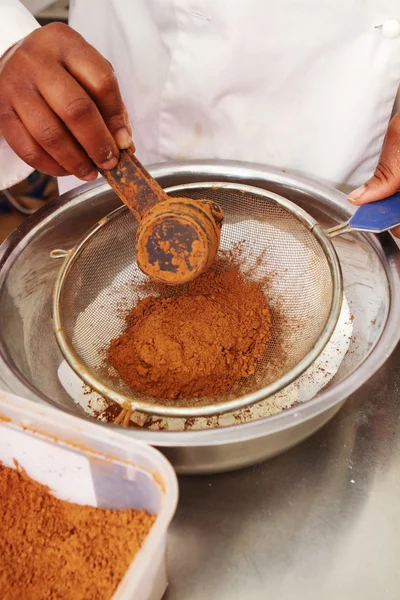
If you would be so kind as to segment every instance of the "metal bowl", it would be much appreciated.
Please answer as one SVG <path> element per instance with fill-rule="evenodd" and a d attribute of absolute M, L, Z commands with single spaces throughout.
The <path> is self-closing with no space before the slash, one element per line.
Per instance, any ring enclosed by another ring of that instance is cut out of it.
<path fill-rule="evenodd" d="M 199 473 L 225 471 L 253 464 L 280 453 L 309 436 L 327 422 L 339 409 L 349 395 L 366 382 L 384 362 L 395 347 L 400 337 L 400 259 L 396 245 L 388 233 L 379 237 L 361 234 L 353 234 L 334 241 L 343 269 L 344 290 L 352 311 L 353 335 L 350 347 L 335 376 L 315 398 L 274 416 L 243 424 L 200 431 L 171 432 L 121 429 L 122 434 L 158 446 L 181 473 Z M 52 329 L 51 320 L 52 295 L 59 264 L 48 257 L 53 248 L 72 248 L 88 229 L 118 206 L 119 202 L 106 183 L 99 181 L 82 187 L 49 204 L 22 224 L 0 248 L 0 378 L 7 389 L 38 402 L 48 403 L 83 419 L 88 418 L 63 389 L 57 377 L 57 370 L 62 360 Z M 282 195 L 305 209 L 325 227 L 330 227 L 348 219 L 352 211 L 343 194 L 320 183 L 256 164 L 229 162 L 201 162 L 156 165 L 150 170 L 163 187 L 201 181 L 231 181 L 257 186 Z M 100 423 L 99 427 L 111 427 Z"/>

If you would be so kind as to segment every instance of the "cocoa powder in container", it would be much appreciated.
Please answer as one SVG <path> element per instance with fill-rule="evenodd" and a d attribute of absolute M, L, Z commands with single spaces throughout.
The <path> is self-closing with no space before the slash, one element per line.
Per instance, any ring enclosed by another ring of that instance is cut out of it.
<path fill-rule="evenodd" d="M 208 272 L 191 283 L 176 297 L 159 297 L 151 296 L 141 301 L 128 315 L 126 330 L 117 338 L 112 340 L 107 351 L 108 361 L 131 389 L 159 399 L 176 399 L 192 397 L 211 397 L 233 389 L 240 380 L 251 377 L 264 353 L 270 336 L 271 316 L 261 284 L 247 280 L 237 267 L 221 273 Z"/>
<path fill-rule="evenodd" d="M 0 597 L 5 600 L 110 600 L 130 564 L 153 525 L 155 518 L 142 510 L 109 510 L 73 504 L 54 498 L 46 487 L 31 480 L 22 472 L 0 465 Z"/>

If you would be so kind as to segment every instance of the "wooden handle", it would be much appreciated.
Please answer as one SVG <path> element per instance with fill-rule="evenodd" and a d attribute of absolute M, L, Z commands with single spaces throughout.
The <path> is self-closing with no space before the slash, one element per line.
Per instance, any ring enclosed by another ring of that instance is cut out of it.
<path fill-rule="evenodd" d="M 100 172 L 123 203 L 128 207 L 138 220 L 141 220 L 145 213 L 151 208 L 160 202 L 164 201 L 169 198 L 160 186 L 135 156 L 133 147 L 120 151 L 120 158 L 116 167 L 111 170 L 105 170 L 99 169 Z"/>

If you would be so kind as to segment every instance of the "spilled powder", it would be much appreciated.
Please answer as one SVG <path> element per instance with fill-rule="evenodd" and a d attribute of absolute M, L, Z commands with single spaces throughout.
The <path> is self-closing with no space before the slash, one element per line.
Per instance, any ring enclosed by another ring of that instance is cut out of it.
<path fill-rule="evenodd" d="M 115 511 L 77 505 L 59 500 L 50 495 L 47 488 L 29 479 L 24 473 L 0 465 L 0 587 L 2 600 L 109 600 L 154 523 L 154 517 L 141 510 L 127 510 Z"/>
<path fill-rule="evenodd" d="M 193 397 L 210 397 L 233 389 L 239 381 L 253 376 L 270 337 L 271 316 L 261 284 L 246 280 L 236 267 L 220 274 L 211 271 L 201 276 L 193 282 L 178 296 L 162 298 L 151 296 L 141 301 L 127 316 L 127 327 L 122 335 L 112 340 L 107 351 L 108 360 L 126 384 L 133 390 L 161 399 L 175 399 Z"/>

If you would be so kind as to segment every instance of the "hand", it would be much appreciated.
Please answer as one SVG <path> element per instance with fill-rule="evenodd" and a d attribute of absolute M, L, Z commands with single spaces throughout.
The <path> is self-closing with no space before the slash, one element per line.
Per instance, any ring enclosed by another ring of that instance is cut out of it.
<path fill-rule="evenodd" d="M 119 149 L 126 148 L 131 144 L 131 130 L 126 109 L 122 100 L 115 74 L 109 62 L 72 29 L 60 23 L 53 23 L 33 32 L 10 49 L 0 60 L 0 132 L 13 150 L 28 164 L 38 171 L 55 176 L 72 174 L 85 181 L 94 180 L 97 176 L 95 164 L 105 169 L 112 169 L 118 161 Z"/>
<path fill-rule="evenodd" d="M 378 164 L 373 177 L 363 185 L 349 194 L 348 199 L 353 204 L 359 205 L 383 199 L 394 194 L 400 190 L 400 112 L 390 122 Z M 396 237 L 400 238 L 400 226 L 391 231 Z"/>

